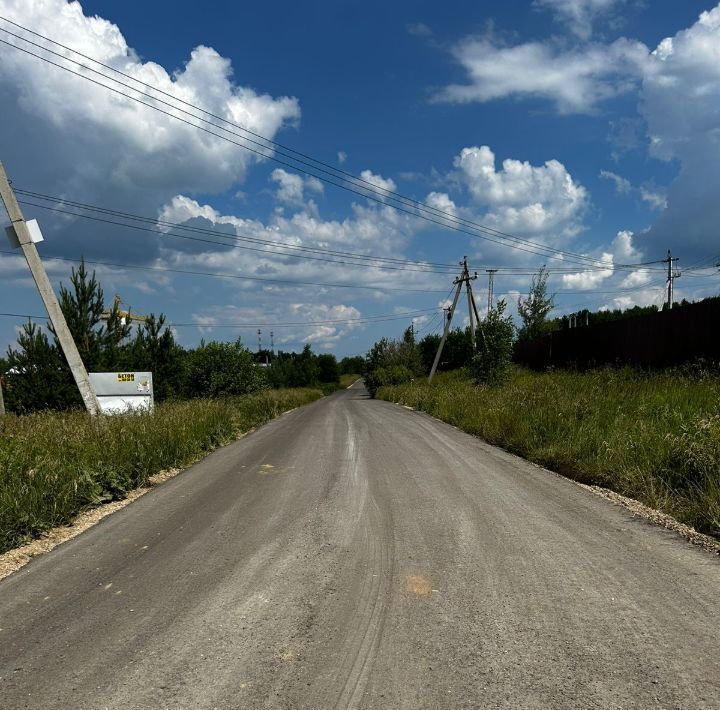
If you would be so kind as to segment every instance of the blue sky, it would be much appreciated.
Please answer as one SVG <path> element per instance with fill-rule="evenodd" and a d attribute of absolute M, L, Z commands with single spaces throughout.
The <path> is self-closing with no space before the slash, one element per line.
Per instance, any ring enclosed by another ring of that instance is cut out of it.
<path fill-rule="evenodd" d="M 531 271 L 547 263 L 559 314 L 587 306 L 594 309 L 663 302 L 662 265 L 624 266 L 662 259 L 670 247 L 687 270 L 676 284 L 676 298 L 717 294 L 717 192 L 720 175 L 720 9 L 711 2 L 641 2 L 633 0 L 541 0 L 497 3 L 337 2 L 244 4 L 179 2 L 68 3 L 63 0 L 0 0 L 0 15 L 193 104 L 424 205 L 544 246 L 533 254 L 448 229 L 347 192 L 208 135 L 7 46 L 0 44 L 0 90 L 6 128 L 0 134 L 0 156 L 16 187 L 64 199 L 63 214 L 26 206 L 26 217 L 38 217 L 47 241 L 40 246 L 54 284 L 67 280 L 74 258 L 127 266 L 95 266 L 109 297 L 118 292 L 138 313 L 166 312 L 182 344 L 192 345 L 202 338 L 241 338 L 252 345 L 260 322 L 266 343 L 272 328 L 277 348 L 298 349 L 305 343 L 342 355 L 363 352 L 381 335 L 399 335 L 416 311 L 416 328 L 432 332 L 452 281 L 450 270 L 406 263 L 403 270 L 380 269 L 375 261 L 358 268 L 327 257 L 327 249 L 399 260 L 453 264 L 466 254 L 479 272 L 478 301 L 485 304 L 485 267 L 500 267 L 495 286 L 514 313 L 517 294 L 527 292 Z M 75 217 L 68 200 L 265 241 L 265 253 L 176 238 Z M 20 256 L 1 253 L 0 312 L 43 313 Z M 14 341 L 19 319 L 0 317 L 0 348 Z M 323 259 L 293 259 L 267 243 L 311 249 Z M 70 58 L 71 54 L 0 19 L 0 26 Z M 75 65 L 1 32 L 1 38 L 76 69 Z M 214 273 L 216 277 L 167 272 L 167 268 Z M 349 288 L 292 284 L 288 281 L 343 284 Z M 216 275 L 277 279 L 274 283 L 220 277 Z M 548 259 L 549 249 L 566 251 L 565 259 Z M 399 319 L 362 322 L 376 316 Z"/>

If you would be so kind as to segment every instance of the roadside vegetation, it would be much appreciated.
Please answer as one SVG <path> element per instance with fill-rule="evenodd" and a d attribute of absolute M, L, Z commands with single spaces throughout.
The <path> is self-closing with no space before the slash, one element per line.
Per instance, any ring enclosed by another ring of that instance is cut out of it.
<path fill-rule="evenodd" d="M 84 411 L 56 412 L 47 411 L 23 416 L 9 415 L 0 419 L 0 552 L 13 548 L 55 526 L 70 523 L 77 514 L 93 506 L 124 498 L 129 491 L 146 484 L 151 476 L 165 469 L 185 467 L 216 448 L 232 441 L 239 435 L 270 420 L 285 411 L 311 402 L 323 396 L 319 389 L 283 389 L 264 391 L 244 396 L 160 403 L 153 415 L 147 414 L 90 419 Z"/>
<path fill-rule="evenodd" d="M 487 314 L 478 331 L 474 349 L 469 328 L 450 330 L 433 384 L 426 382 L 441 336 L 428 334 L 416 344 L 410 329 L 398 340 L 381 339 L 368 353 L 363 371 L 368 388 L 374 396 L 421 410 L 518 455 L 584 483 L 603 486 L 665 512 L 703 532 L 720 538 L 720 372 L 716 365 L 701 362 L 669 370 L 644 370 L 607 367 L 586 371 L 554 370 L 535 373 L 512 364 L 513 343 L 542 336 L 559 323 L 547 319 L 553 307 L 553 297 L 547 293 L 547 274 L 543 268 L 533 279 L 528 296 L 519 300 L 518 316 L 521 324 L 517 332 L 502 300 Z"/>
<path fill-rule="evenodd" d="M 400 403 L 428 413 L 500 447 L 581 482 L 606 487 L 661 510 L 707 534 L 720 537 L 720 376 L 703 372 L 701 368 L 650 373 L 608 368 L 583 373 L 560 371 L 538 373 L 516 368 L 500 386 L 477 386 L 464 371 L 442 374 L 429 386 L 424 378 L 400 385 L 382 387 L 377 394 L 378 398 Z"/>
<path fill-rule="evenodd" d="M 61 286 L 59 300 L 66 320 L 87 370 L 91 372 L 149 371 L 153 373 L 154 394 L 156 402 L 244 395 L 270 388 L 306 387 L 319 388 L 328 393 L 339 387 L 341 375 L 361 371 L 363 358 L 345 358 L 339 362 L 332 353 L 315 354 L 308 344 L 299 352 L 250 351 L 239 339 L 231 342 L 203 341 L 195 348 L 184 348 L 177 343 L 164 315 L 151 315 L 134 327 L 115 299 L 111 305 L 106 303 L 103 290 L 95 275 L 82 264 L 72 271 L 69 287 Z M 22 326 L 16 345 L 9 348 L 5 358 L 0 357 L 0 380 L 7 410 L 22 415 L 47 410 L 64 411 L 83 407 L 79 395 L 64 357 L 51 329 L 48 330 L 29 320 Z"/>
<path fill-rule="evenodd" d="M 67 322 L 88 371 L 152 371 L 156 404 L 155 413 L 89 419 L 53 332 L 29 320 L 21 330 L 17 342 L 0 361 L 0 382 L 9 415 L 0 418 L 0 552 L 13 548 L 55 526 L 70 523 L 79 512 L 102 503 L 121 499 L 162 470 L 187 466 L 205 454 L 287 410 L 306 404 L 357 380 L 364 358 L 351 357 L 338 361 L 333 354 L 315 354 L 308 344 L 299 352 L 251 352 L 240 340 L 202 342 L 195 348 L 181 348 L 161 313 L 133 327 L 115 300 L 109 307 L 97 278 L 82 265 L 72 271 L 69 287 L 61 286 L 59 300 Z"/>
<path fill-rule="evenodd" d="M 356 373 L 349 373 L 340 375 L 339 388 L 344 389 L 350 386 L 359 379 L 361 378 L 361 375 Z"/>

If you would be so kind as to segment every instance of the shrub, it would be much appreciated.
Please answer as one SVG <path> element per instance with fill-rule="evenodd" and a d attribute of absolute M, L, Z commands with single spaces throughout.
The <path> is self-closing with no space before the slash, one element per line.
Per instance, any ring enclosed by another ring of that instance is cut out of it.
<path fill-rule="evenodd" d="M 229 343 L 219 342 L 201 343 L 200 347 L 188 354 L 186 368 L 185 394 L 189 397 L 217 398 L 223 396 L 242 395 L 258 391 L 268 386 L 264 370 L 254 365 L 251 353 L 243 347 L 239 338 L 236 342 Z"/>
<path fill-rule="evenodd" d="M 497 384 L 508 379 L 511 366 L 514 330 L 514 325 L 510 316 L 505 316 L 506 302 L 500 299 L 495 308 L 491 310 L 479 329 L 479 353 L 473 357 L 468 367 L 469 374 L 476 383 L 483 384 Z"/>
<path fill-rule="evenodd" d="M 413 379 L 414 373 L 408 368 L 402 365 L 393 365 L 388 367 L 381 367 L 374 370 L 367 374 L 365 378 L 366 387 L 373 397 L 380 387 L 391 385 L 398 385 L 408 382 Z"/>

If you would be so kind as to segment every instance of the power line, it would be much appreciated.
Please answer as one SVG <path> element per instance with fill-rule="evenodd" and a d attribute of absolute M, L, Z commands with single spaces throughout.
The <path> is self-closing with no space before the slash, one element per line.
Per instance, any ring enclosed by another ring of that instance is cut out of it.
<path fill-rule="evenodd" d="M 270 278 L 213 272 L 209 272 L 163 267 L 137 265 L 79 258 L 51 256 L 45 256 L 45 260 L 79 263 L 83 261 L 87 264 L 104 266 L 113 268 L 128 269 L 162 273 L 166 272 L 184 275 L 192 275 L 262 282 L 284 285 L 302 285 L 321 286 L 327 288 L 339 288 L 360 289 L 384 291 L 396 291 L 416 293 L 444 293 L 443 289 L 419 289 L 400 287 L 391 287 L 367 285 L 335 283 Z M 14 251 L 0 250 L 0 254 L 15 255 Z"/>
<path fill-rule="evenodd" d="M 419 261 L 394 257 L 385 257 L 335 250 L 280 243 L 246 235 L 222 233 L 212 229 L 172 222 L 62 198 L 24 189 L 16 188 L 18 194 L 70 206 L 74 208 L 148 224 L 160 225 L 193 233 L 206 234 L 223 239 L 260 244 L 277 249 L 297 250 L 307 252 L 342 257 L 342 261 L 323 259 L 318 260 L 368 268 L 368 264 L 355 264 L 344 259 L 351 259 L 372 262 L 389 262 L 392 266 L 370 264 L 376 268 L 446 274 L 445 267 L 452 270 L 454 266 L 440 262 Z M 22 204 L 73 216 L 150 232 L 165 236 L 186 237 L 164 230 L 138 227 L 121 222 L 99 218 L 72 211 L 21 200 Z M 591 267 L 583 268 L 576 267 L 571 269 L 547 268 L 548 274 L 581 273 L 607 270 L 608 268 Z M 527 270 L 527 267 L 498 267 L 498 271 L 511 276 L 534 275 L 536 271 Z M 252 249 L 248 247 L 237 247 L 265 253 L 278 253 L 284 256 L 300 258 L 310 258 L 263 249 Z M 224 242 L 208 242 L 222 246 L 235 246 Z M 621 266 L 628 268 L 641 265 L 614 265 L 619 271 Z M 415 265 L 422 268 L 405 268 Z"/>
<path fill-rule="evenodd" d="M 550 274 L 564 274 L 587 273 L 609 271 L 639 270 L 648 272 L 655 271 L 664 273 L 665 268 L 650 269 L 645 267 L 645 264 L 663 263 L 661 260 L 656 262 L 645 262 L 636 264 L 614 263 L 593 267 L 589 266 L 584 268 L 580 267 L 548 267 L 544 270 Z M 538 269 L 534 269 L 524 266 L 499 266 L 492 270 L 504 275 L 513 276 L 522 276 L 527 275 L 532 276 L 537 275 Z M 479 270 L 483 269 L 488 270 L 483 266 L 478 265 L 468 267 L 473 270 Z"/>
<path fill-rule="evenodd" d="M 272 155 L 268 155 L 166 111 L 157 106 L 144 101 L 82 74 L 29 50 L 1 39 L 0 42 L 138 103 L 261 156 L 300 171 L 336 186 L 398 210 L 445 227 L 499 244 L 538 255 L 580 263 L 600 263 L 598 259 L 585 255 L 558 249 L 516 236 L 454 215 L 401 195 L 394 197 L 384 188 L 379 188 L 371 183 L 372 187 L 361 187 L 362 193 L 356 183 L 342 184 L 285 162 Z M 64 55 L 31 41 L 4 28 L 0 28 L 5 33 L 42 50 L 74 64 L 158 102 L 191 116 L 196 120 L 208 123 L 214 127 L 237 136 L 233 132 L 216 125 L 199 116 L 187 112 L 180 108 L 125 84 Z M 16 23 L 9 22 L 50 42 L 54 41 Z M 411 205 L 415 212 L 389 202 L 403 200 L 403 204 Z M 471 226 L 474 232 L 463 229 L 462 225 Z M 347 178 L 335 175 L 334 178 L 350 182 Z M 303 163 L 292 156 L 285 156 L 297 162 Z M 441 222 L 425 213 L 442 218 Z M 311 166 L 315 170 L 326 173 L 315 166 Z M 249 141 L 248 137 L 238 136 L 245 141 Z M 195 110 L 204 111 L 195 106 Z M 386 190 L 383 195 L 379 190 Z M 267 151 L 271 148 L 264 146 Z"/>
<path fill-rule="evenodd" d="M 45 315 L 43 316 L 27 314 L 7 313 L 0 313 L 0 317 L 7 317 L 28 319 L 43 320 L 47 320 L 49 316 Z"/>
<path fill-rule="evenodd" d="M 231 239 L 236 243 L 221 242 L 209 239 L 140 226 L 57 208 L 42 205 L 20 199 L 21 204 L 32 206 L 42 209 L 93 221 L 160 235 L 162 237 L 170 237 L 194 241 L 229 248 L 234 248 L 268 254 L 273 254 L 290 258 L 311 260 L 365 268 L 366 269 L 370 267 L 385 270 L 406 271 L 429 274 L 446 274 L 447 272 L 435 269 L 412 268 L 404 266 L 395 266 L 387 264 L 378 264 L 358 263 L 347 260 L 355 257 L 339 258 L 335 259 L 309 255 L 280 252 L 276 249 L 304 249 L 294 245 L 287 245 L 234 235 L 223 235 L 219 233 L 214 233 L 215 236 Z M 248 242 L 253 243 L 257 241 L 264 242 L 271 248 L 267 249 L 249 246 L 236 242 Z"/>
<path fill-rule="evenodd" d="M 350 323 L 361 324 L 369 324 L 389 321 L 404 320 L 413 315 L 421 315 L 437 309 L 425 309 L 417 311 L 404 312 L 400 314 L 390 314 L 382 316 L 372 316 L 359 318 L 335 319 L 312 321 L 278 322 L 234 322 L 230 323 L 198 322 L 167 322 L 168 327 L 226 328 L 286 327 L 292 327 L 316 325 L 346 324 Z"/>
<path fill-rule="evenodd" d="M 16 193 L 33 198 L 70 206 L 85 210 L 145 223 L 170 227 L 229 239 L 255 242 L 290 249 L 328 254 L 363 260 L 377 261 L 410 265 L 443 267 L 448 270 L 453 269 L 453 265 L 440 262 L 420 261 L 397 257 L 377 256 L 324 248 L 285 244 L 270 240 L 235 233 L 231 234 L 217 231 L 217 230 L 163 220 L 156 217 L 150 217 L 96 205 L 75 201 L 62 197 L 49 195 L 19 188 L 15 188 Z M 44 206 L 35 204 L 34 206 L 50 209 Z"/>
<path fill-rule="evenodd" d="M 446 301 L 450 294 L 441 289 L 425 289 L 397 287 L 310 281 L 251 276 L 165 267 L 111 262 L 93 259 L 53 256 L 44 256 L 45 259 L 54 261 L 79 263 L 83 261 L 88 264 L 113 268 L 165 273 L 170 273 L 236 280 L 243 280 L 293 286 L 302 286 L 306 285 L 330 288 L 341 288 L 386 291 L 396 291 L 414 293 L 444 293 Z M 630 293 L 649 288 L 648 284 L 624 289 L 595 290 L 579 289 L 560 289 L 555 292 L 555 296 L 579 296 L 585 294 L 613 294 Z M 515 291 L 496 292 L 498 296 L 509 296 L 516 295 Z M 7 250 L 0 250 L 0 254 L 11 256 L 16 256 L 15 252 Z M 110 222 L 122 226 L 132 226 L 118 223 Z M 720 274 L 711 274 L 716 276 Z"/>
<path fill-rule="evenodd" d="M 283 327 L 292 327 L 314 325 L 347 324 L 347 323 L 366 324 L 405 319 L 409 316 L 415 316 L 437 311 L 437 308 L 429 308 L 390 314 L 379 314 L 355 318 L 339 319 L 331 319 L 312 321 L 276 322 L 236 322 L 232 323 L 196 322 L 166 322 L 167 327 L 227 328 Z M 47 316 L 12 313 L 0 313 L 0 317 L 8 317 L 41 320 L 48 320 Z M 202 319 L 207 316 L 195 316 Z"/>

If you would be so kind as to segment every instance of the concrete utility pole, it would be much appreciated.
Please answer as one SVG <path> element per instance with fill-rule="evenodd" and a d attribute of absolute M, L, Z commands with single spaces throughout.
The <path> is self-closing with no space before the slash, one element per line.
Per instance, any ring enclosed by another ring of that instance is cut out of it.
<path fill-rule="evenodd" d="M 257 332 L 258 338 L 258 353 L 260 353 L 262 349 L 262 336 L 261 331 L 259 328 Z"/>
<path fill-rule="evenodd" d="M 457 279 L 454 282 L 456 285 L 455 295 L 452 304 L 447 312 L 447 316 L 443 333 L 431 370 L 427 383 L 431 383 L 439 363 L 442 351 L 448 335 L 452 319 L 460 294 L 462 286 L 462 282 Z"/>
<path fill-rule="evenodd" d="M 274 356 L 274 332 L 270 330 L 270 346 L 271 356 Z"/>
<path fill-rule="evenodd" d="M 668 264 L 667 281 L 667 308 L 672 310 L 674 297 L 674 280 L 682 275 L 679 270 L 673 268 L 673 263 L 679 261 L 679 257 L 672 257 L 670 249 L 668 252 L 668 257 L 662 262 Z"/>
<path fill-rule="evenodd" d="M 5 414 L 5 408 L 3 395 L 2 384 L 2 377 L 0 372 L 0 417 L 3 417 Z"/>
<path fill-rule="evenodd" d="M 486 269 L 486 273 L 488 273 L 488 313 L 493 307 L 493 300 L 494 278 L 494 274 L 497 273 L 498 269 Z"/>
<path fill-rule="evenodd" d="M 27 262 L 55 332 L 87 410 L 92 415 L 97 415 L 100 411 L 96 396 L 85 367 L 49 280 L 2 163 L 0 161 L 0 195 L 9 216 L 14 231 Z"/>
<path fill-rule="evenodd" d="M 439 363 L 443 348 L 448 336 L 451 323 L 463 285 L 466 285 L 469 315 L 472 339 L 473 352 L 476 352 L 475 323 L 480 327 L 480 320 L 472 292 L 471 281 L 477 279 L 477 273 L 470 277 L 466 256 L 463 261 L 459 262 L 463 269 L 461 276 L 457 277 L 453 282 L 456 286 L 455 295 L 452 304 L 449 309 L 445 309 L 447 313 L 443 335 L 437 351 L 429 377 L 427 382 L 431 383 Z"/>

